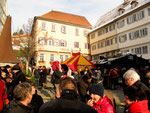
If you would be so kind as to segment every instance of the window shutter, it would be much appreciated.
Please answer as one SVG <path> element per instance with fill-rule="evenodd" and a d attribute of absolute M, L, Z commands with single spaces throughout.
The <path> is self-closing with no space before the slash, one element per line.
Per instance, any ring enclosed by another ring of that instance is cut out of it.
<path fill-rule="evenodd" d="M 61 32 L 63 32 L 63 26 L 61 26 Z"/>
<path fill-rule="evenodd" d="M 44 42 L 46 46 L 47 44 L 47 39 L 44 39 Z"/>
<path fill-rule="evenodd" d="M 88 42 L 88 49 L 90 49 L 90 44 Z"/>
<path fill-rule="evenodd" d="M 64 33 L 66 33 L 66 27 L 64 25 Z"/>
<path fill-rule="evenodd" d="M 59 46 L 61 46 L 61 40 L 59 40 Z"/>
<path fill-rule="evenodd" d="M 67 47 L 67 41 L 65 41 L 65 47 Z"/>
<path fill-rule="evenodd" d="M 87 49 L 87 43 L 85 43 L 85 49 Z"/>
<path fill-rule="evenodd" d="M 77 42 L 78 47 L 79 49 L 79 42 Z"/>
<path fill-rule="evenodd" d="M 129 18 L 127 18 L 127 24 L 129 24 Z"/>
<path fill-rule="evenodd" d="M 54 47 L 54 40 L 52 38 L 52 44 Z"/>

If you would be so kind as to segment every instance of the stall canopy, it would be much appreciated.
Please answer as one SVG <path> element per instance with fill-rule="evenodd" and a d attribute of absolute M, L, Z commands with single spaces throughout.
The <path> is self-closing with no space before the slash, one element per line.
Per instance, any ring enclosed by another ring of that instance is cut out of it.
<path fill-rule="evenodd" d="M 119 65 L 129 67 L 133 67 L 137 68 L 143 66 L 149 66 L 149 60 L 147 60 L 141 57 L 139 57 L 135 54 L 127 54 L 129 55 L 125 55 L 119 58 L 115 58 L 117 59 L 111 61 L 111 64 L 115 66 Z"/>
<path fill-rule="evenodd" d="M 109 68 L 110 67 L 111 68 L 120 66 L 123 67 L 132 68 L 130 67 L 138 68 L 142 66 L 149 66 L 150 65 L 149 60 L 145 59 L 141 57 L 139 57 L 135 54 L 130 54 L 132 53 L 124 55 L 123 55 L 119 57 L 109 59 L 106 61 L 99 63 L 99 65 L 97 64 L 96 66 L 106 67 Z"/>
<path fill-rule="evenodd" d="M 77 69 L 81 68 L 84 69 L 86 67 L 90 68 L 88 69 L 95 68 L 95 65 L 84 57 L 79 53 L 73 53 L 71 57 L 66 60 L 67 61 L 62 62 L 62 64 L 65 64 L 73 70 L 73 72 Z"/>

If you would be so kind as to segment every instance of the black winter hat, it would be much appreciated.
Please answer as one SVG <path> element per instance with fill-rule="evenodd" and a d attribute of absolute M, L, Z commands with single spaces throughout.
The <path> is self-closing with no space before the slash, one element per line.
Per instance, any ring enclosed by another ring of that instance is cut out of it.
<path fill-rule="evenodd" d="M 18 65 L 14 65 L 12 68 L 12 70 L 21 70 L 20 66 Z"/>
<path fill-rule="evenodd" d="M 11 66 L 9 65 L 7 65 L 3 68 L 8 69 L 6 68 L 11 68 Z"/>
<path fill-rule="evenodd" d="M 89 92 L 95 94 L 96 94 L 102 97 L 104 96 L 104 89 L 103 85 L 99 84 L 94 84 L 96 85 L 92 85 L 89 89 Z"/>

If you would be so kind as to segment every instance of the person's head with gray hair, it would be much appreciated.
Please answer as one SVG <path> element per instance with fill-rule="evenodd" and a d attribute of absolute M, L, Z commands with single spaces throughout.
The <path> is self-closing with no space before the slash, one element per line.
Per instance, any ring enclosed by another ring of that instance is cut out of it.
<path fill-rule="evenodd" d="M 133 69 L 130 69 L 124 73 L 123 78 L 125 79 L 125 83 L 129 86 L 132 86 L 136 81 L 140 80 L 140 77 L 137 72 Z"/>

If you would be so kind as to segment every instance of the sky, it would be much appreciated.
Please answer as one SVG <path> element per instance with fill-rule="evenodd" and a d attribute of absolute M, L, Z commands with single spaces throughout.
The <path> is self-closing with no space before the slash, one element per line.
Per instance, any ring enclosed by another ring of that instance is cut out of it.
<path fill-rule="evenodd" d="M 7 0 L 7 4 L 8 14 L 9 15 L 12 17 L 12 32 L 16 32 L 18 28 L 20 28 L 24 25 L 22 24 L 27 24 L 29 18 L 33 18 L 36 16 L 40 16 L 53 10 L 62 12 L 69 13 L 77 15 L 85 16 L 87 20 L 91 23 L 92 26 L 94 26 L 99 18 L 106 13 L 122 3 L 123 3 L 124 0 Z"/>

